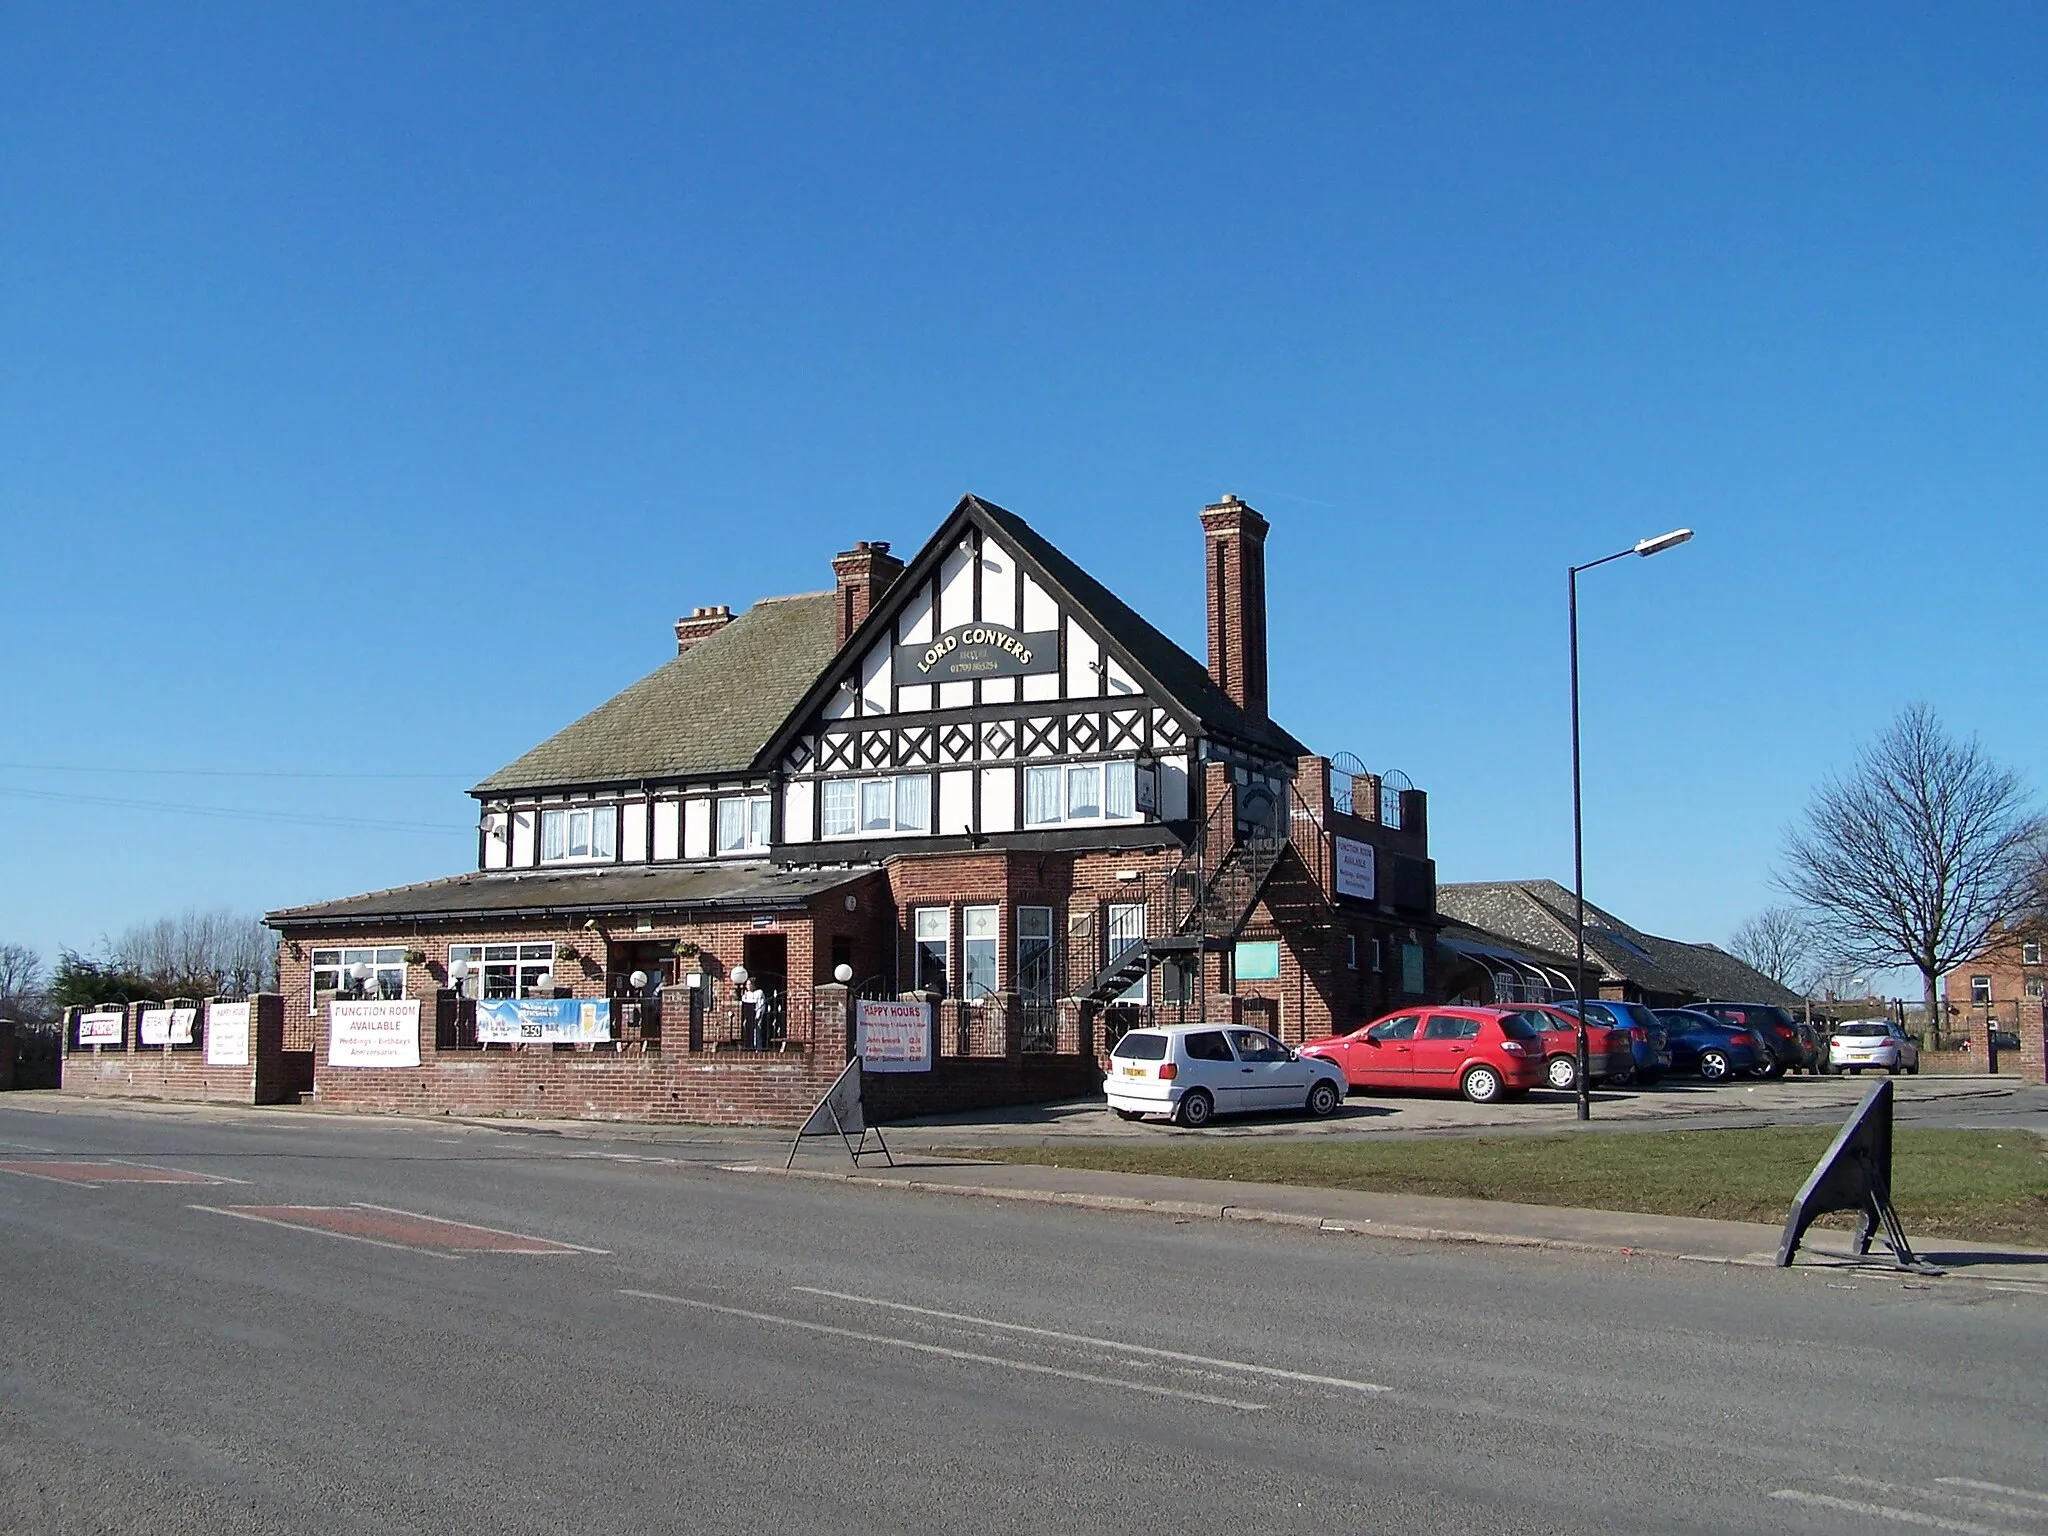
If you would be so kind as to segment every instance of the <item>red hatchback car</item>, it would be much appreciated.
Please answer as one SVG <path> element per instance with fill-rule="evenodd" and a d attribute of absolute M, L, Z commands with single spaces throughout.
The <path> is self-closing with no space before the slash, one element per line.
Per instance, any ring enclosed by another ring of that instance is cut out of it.
<path fill-rule="evenodd" d="M 1503 1008 L 1448 1006 L 1409 1010 L 1384 1017 L 1348 1035 L 1334 1036 L 1303 1044 L 1300 1054 L 1329 1060 L 1341 1066 L 1352 1089 L 1393 1088 L 1462 1093 L 1473 1102 L 1485 1103 L 1541 1085 L 1545 1063 L 1541 1034 L 1523 1011 Z"/>

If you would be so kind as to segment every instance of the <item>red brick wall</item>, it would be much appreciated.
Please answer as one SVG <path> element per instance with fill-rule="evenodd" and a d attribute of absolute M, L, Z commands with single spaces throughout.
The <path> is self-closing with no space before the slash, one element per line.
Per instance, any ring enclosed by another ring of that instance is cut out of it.
<path fill-rule="evenodd" d="M 77 1047 L 70 1043 L 75 1033 L 75 1010 L 69 1010 L 60 1085 L 63 1092 L 87 1096 L 152 1098 L 171 1100 L 247 1104 L 281 1103 L 292 1099 L 300 1089 L 297 1073 L 283 1048 L 284 999 L 275 993 L 252 996 L 250 1065 L 239 1067 L 211 1066 L 205 1061 L 203 1021 L 198 1043 L 188 1047 L 139 1045 L 140 1015 L 156 1003 L 139 1003 L 128 1006 L 125 1047 Z"/>

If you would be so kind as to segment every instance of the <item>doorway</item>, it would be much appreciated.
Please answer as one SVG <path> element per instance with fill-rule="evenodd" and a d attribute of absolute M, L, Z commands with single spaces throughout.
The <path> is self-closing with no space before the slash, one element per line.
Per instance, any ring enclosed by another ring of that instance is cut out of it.
<path fill-rule="evenodd" d="M 782 933 L 749 933 L 742 940 L 742 962 L 749 976 L 741 995 L 742 1021 L 746 1043 L 750 1049 L 772 1049 L 787 1038 L 787 935 Z"/>

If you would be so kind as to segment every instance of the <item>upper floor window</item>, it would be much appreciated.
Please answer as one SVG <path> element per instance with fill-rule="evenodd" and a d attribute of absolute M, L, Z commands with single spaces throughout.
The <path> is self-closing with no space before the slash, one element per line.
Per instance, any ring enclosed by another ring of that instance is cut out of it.
<path fill-rule="evenodd" d="M 541 862 L 554 862 L 612 860 L 616 855 L 618 809 L 615 805 L 543 810 L 541 817 Z"/>
<path fill-rule="evenodd" d="M 363 997 L 394 1000 L 404 998 L 406 981 L 405 948 L 395 947 L 316 949 L 311 952 L 311 990 L 315 994 L 325 991 Z"/>
<path fill-rule="evenodd" d="M 2022 941 L 2022 964 L 2027 965 L 2042 965 L 2042 943 L 2037 940 Z"/>
<path fill-rule="evenodd" d="M 1025 771 L 1025 824 L 1030 826 L 1131 819 L 1136 816 L 1135 765 L 1130 760 L 1099 763 L 1027 767 Z"/>
<path fill-rule="evenodd" d="M 1992 1000 L 1992 978 L 1988 975 L 1972 975 L 1970 981 L 1971 1003 L 1974 1007 L 1989 1004 Z"/>
<path fill-rule="evenodd" d="M 770 802 L 766 794 L 722 798 L 717 801 L 717 850 L 720 856 L 768 851 L 770 835 Z"/>
<path fill-rule="evenodd" d="M 931 777 L 927 773 L 884 778 L 829 780 L 821 785 L 821 835 L 827 838 L 929 832 L 931 825 Z"/>

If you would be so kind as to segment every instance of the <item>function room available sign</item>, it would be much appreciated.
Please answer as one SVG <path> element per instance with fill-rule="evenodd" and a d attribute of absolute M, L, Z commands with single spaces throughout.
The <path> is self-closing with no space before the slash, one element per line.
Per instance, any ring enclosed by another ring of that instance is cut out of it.
<path fill-rule="evenodd" d="M 197 1014 L 197 1008 L 161 1008 L 143 1010 L 140 1021 L 140 1043 L 146 1046 L 185 1045 L 193 1043 Z"/>
<path fill-rule="evenodd" d="M 1335 858 L 1335 889 L 1337 894 L 1368 901 L 1376 900 L 1376 865 L 1373 845 L 1337 836 L 1334 840 Z"/>
<path fill-rule="evenodd" d="M 1053 673 L 1059 670 L 1059 631 L 1021 632 L 991 623 L 970 623 L 945 630 L 929 642 L 897 645 L 894 655 L 894 681 L 900 686 Z"/>
<path fill-rule="evenodd" d="M 328 1064 L 344 1067 L 418 1067 L 421 1063 L 419 1044 L 420 1000 L 336 1000 L 328 1003 L 330 1028 Z"/>
<path fill-rule="evenodd" d="M 79 1046 L 121 1044 L 124 1038 L 125 1015 L 119 1011 L 97 1011 L 81 1014 L 78 1019 L 77 1038 Z"/>
<path fill-rule="evenodd" d="M 544 998 L 487 1000 L 476 1004 L 477 1039 L 481 1043 L 586 1043 L 612 1040 L 610 999 Z"/>
<path fill-rule="evenodd" d="M 237 1067 L 249 1065 L 251 1006 L 248 1002 L 218 1003 L 208 1004 L 205 1034 L 205 1060 L 208 1065 Z"/>
<path fill-rule="evenodd" d="M 864 1070 L 881 1073 L 930 1072 L 931 1005 L 924 1002 L 862 1000 L 858 1002 L 858 1050 Z"/>

